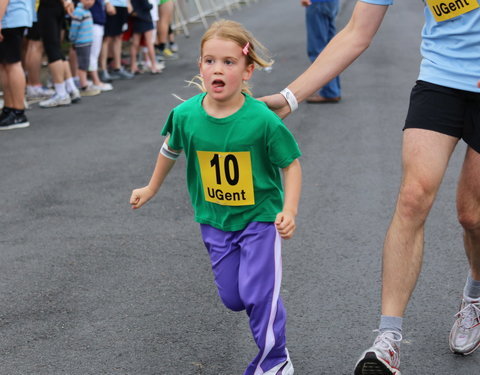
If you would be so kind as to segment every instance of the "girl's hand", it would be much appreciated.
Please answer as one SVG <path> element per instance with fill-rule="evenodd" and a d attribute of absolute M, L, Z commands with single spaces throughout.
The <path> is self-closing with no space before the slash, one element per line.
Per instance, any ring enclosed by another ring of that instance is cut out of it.
<path fill-rule="evenodd" d="M 145 186 L 145 187 L 133 190 L 130 199 L 130 203 L 133 209 L 138 209 L 151 199 L 155 194 L 149 187 L 150 186 Z"/>
<path fill-rule="evenodd" d="M 283 239 L 289 239 L 293 237 L 294 232 L 296 228 L 295 219 L 295 215 L 285 211 L 281 211 L 283 212 L 278 213 L 276 217 L 275 224 L 277 230 L 282 238 Z"/>

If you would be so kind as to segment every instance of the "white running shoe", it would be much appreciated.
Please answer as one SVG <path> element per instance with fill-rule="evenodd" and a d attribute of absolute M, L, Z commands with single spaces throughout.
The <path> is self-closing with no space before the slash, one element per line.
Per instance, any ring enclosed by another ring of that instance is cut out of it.
<path fill-rule="evenodd" d="M 71 104 L 71 101 L 70 96 L 66 95 L 67 96 L 62 97 L 57 94 L 55 94 L 50 98 L 46 100 L 39 102 L 39 106 L 43 108 L 49 108 L 61 106 L 67 106 Z"/>
<path fill-rule="evenodd" d="M 451 330 L 449 338 L 449 345 L 452 352 L 464 355 L 468 355 L 474 352 L 480 345 L 480 300 L 476 300 L 468 301 L 463 299 L 461 303 L 459 312 L 454 316 L 457 318 Z"/>
<path fill-rule="evenodd" d="M 383 331 L 385 332 L 380 332 L 374 342 L 373 346 L 364 352 L 356 364 L 354 374 L 357 375 L 402 375 L 399 369 L 400 365 L 400 344 L 402 337 L 399 332 L 391 331 Z"/>
<path fill-rule="evenodd" d="M 79 90 L 82 97 L 85 96 L 95 96 L 100 94 L 101 92 L 101 90 L 97 88 L 95 88 L 91 86 L 87 86 L 87 87 L 82 88 Z"/>
<path fill-rule="evenodd" d="M 75 91 L 71 91 L 69 94 L 71 101 L 71 103 L 76 103 L 80 102 L 81 98 L 81 95 L 79 90 L 73 90 Z"/>
<path fill-rule="evenodd" d="M 91 85 L 90 87 L 93 89 L 98 90 L 102 92 L 112 91 L 113 90 L 113 86 L 109 83 L 102 83 L 99 85 Z"/>
<path fill-rule="evenodd" d="M 45 88 L 41 86 L 27 86 L 26 95 L 26 100 L 31 103 L 37 102 L 43 100 L 45 100 L 49 98 L 55 94 L 55 91 L 51 89 Z"/>
<path fill-rule="evenodd" d="M 290 358 L 289 353 L 287 349 L 285 349 L 287 354 L 287 360 L 277 365 L 273 368 L 265 372 L 264 371 L 264 375 L 292 375 L 294 374 L 294 370 L 293 365 Z"/>

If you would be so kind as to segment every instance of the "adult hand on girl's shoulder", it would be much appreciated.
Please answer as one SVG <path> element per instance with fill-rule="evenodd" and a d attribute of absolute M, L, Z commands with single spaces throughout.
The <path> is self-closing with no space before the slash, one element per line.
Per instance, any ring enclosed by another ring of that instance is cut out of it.
<path fill-rule="evenodd" d="M 283 212 L 278 213 L 276 217 L 275 224 L 277 230 L 282 238 L 283 239 L 289 239 L 293 237 L 294 232 L 296 228 L 295 220 L 295 216 L 289 212 L 285 211 L 281 211 Z"/>
<path fill-rule="evenodd" d="M 265 102 L 270 109 L 271 110 L 276 113 L 279 117 L 283 119 L 287 117 L 291 112 L 290 107 L 283 95 L 279 94 L 275 94 L 258 98 L 258 100 Z"/>
<path fill-rule="evenodd" d="M 137 209 L 144 205 L 147 202 L 156 194 L 152 191 L 149 186 L 145 186 L 145 187 L 133 190 L 130 199 L 130 203 L 133 209 Z"/>

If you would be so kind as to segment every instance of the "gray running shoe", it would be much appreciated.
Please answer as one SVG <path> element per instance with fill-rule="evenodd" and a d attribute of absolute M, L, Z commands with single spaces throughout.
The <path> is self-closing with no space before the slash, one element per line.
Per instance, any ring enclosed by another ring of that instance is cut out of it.
<path fill-rule="evenodd" d="M 71 104 L 71 101 L 70 96 L 66 95 L 67 96 L 62 97 L 57 94 L 55 94 L 50 98 L 46 100 L 39 102 L 39 106 L 43 108 L 48 108 L 62 106 L 66 106 Z"/>
<path fill-rule="evenodd" d="M 463 298 L 459 312 L 454 316 L 457 318 L 450 333 L 449 340 L 449 345 L 452 352 L 464 355 L 468 355 L 475 351 L 480 345 L 480 300 L 467 301 Z"/>
<path fill-rule="evenodd" d="M 400 365 L 400 344 L 402 337 L 399 332 L 389 331 L 383 331 L 385 332 L 380 332 L 374 342 L 373 346 L 364 352 L 356 364 L 354 374 L 357 375 L 402 375 L 399 369 Z"/>
<path fill-rule="evenodd" d="M 283 362 L 282 362 L 269 370 L 263 373 L 265 375 L 293 375 L 294 373 L 294 369 L 287 349 L 285 349 L 287 354 L 287 360 Z"/>
<path fill-rule="evenodd" d="M 112 78 L 108 72 L 109 71 L 104 70 L 103 71 L 99 71 L 99 77 L 102 82 L 105 82 L 110 83 L 112 80 Z"/>
<path fill-rule="evenodd" d="M 134 74 L 128 72 L 122 68 L 122 69 L 112 71 L 110 74 L 111 79 L 115 80 L 120 79 L 130 79 L 134 78 Z"/>

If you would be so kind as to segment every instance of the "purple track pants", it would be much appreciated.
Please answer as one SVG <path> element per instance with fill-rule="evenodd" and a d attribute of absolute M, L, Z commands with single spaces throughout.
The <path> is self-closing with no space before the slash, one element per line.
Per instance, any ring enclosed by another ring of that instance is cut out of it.
<path fill-rule="evenodd" d="M 260 222 L 252 222 L 245 229 L 228 233 L 205 224 L 201 224 L 201 231 L 203 239 L 209 253 L 215 280 L 219 294 L 225 306 L 234 311 L 240 311 L 245 309 L 249 317 L 250 327 L 259 352 L 245 371 L 243 375 L 260 375 L 287 359 L 285 348 L 286 341 L 285 334 L 286 312 L 280 297 L 280 290 L 282 273 L 281 250 L 281 239 L 276 230 L 274 223 Z"/>

